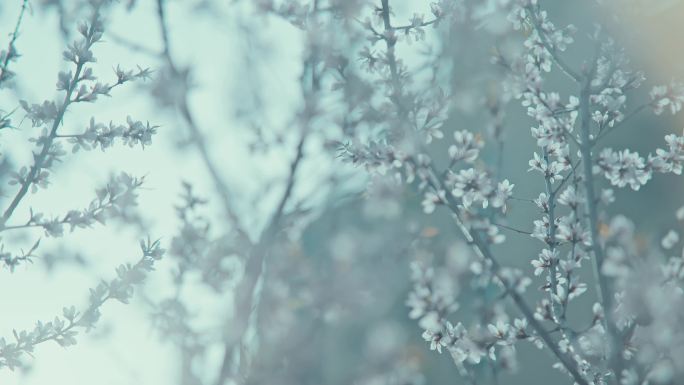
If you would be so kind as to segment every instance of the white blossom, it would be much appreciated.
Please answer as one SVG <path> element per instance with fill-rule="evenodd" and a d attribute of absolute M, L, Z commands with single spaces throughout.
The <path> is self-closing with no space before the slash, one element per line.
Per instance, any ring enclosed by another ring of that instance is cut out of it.
<path fill-rule="evenodd" d="M 454 131 L 454 144 L 451 145 L 448 150 L 450 159 L 454 162 L 460 161 L 462 160 L 469 163 L 473 163 L 479 155 L 479 151 L 483 146 L 482 140 L 469 131 Z"/>
<path fill-rule="evenodd" d="M 634 190 L 638 190 L 651 179 L 652 173 L 646 166 L 646 162 L 638 153 L 630 151 L 626 149 L 615 153 L 611 148 L 605 148 L 599 155 L 597 162 L 600 169 L 608 180 L 614 185 L 620 187 L 624 187 L 628 185 Z"/>
<path fill-rule="evenodd" d="M 461 199 L 463 205 L 467 208 L 476 203 L 481 203 L 482 207 L 486 208 L 489 203 L 488 197 L 493 191 L 492 183 L 486 174 L 473 168 L 469 168 L 449 175 L 449 183 L 452 187 L 451 193 L 456 197 Z"/>
<path fill-rule="evenodd" d="M 661 246 L 665 249 L 668 250 L 674 247 L 679 241 L 679 235 L 676 231 L 672 230 L 671 230 L 662 238 L 661 242 Z"/>
<path fill-rule="evenodd" d="M 675 114 L 680 111 L 684 102 L 684 85 L 676 82 L 671 82 L 670 84 L 657 86 L 653 87 L 651 91 L 650 90 L 651 103 L 654 113 L 661 114 L 668 106 L 671 113 Z"/>
<path fill-rule="evenodd" d="M 539 276 L 547 269 L 551 267 L 553 262 L 558 260 L 558 251 L 556 250 L 543 249 L 539 255 L 539 258 L 531 261 L 532 266 L 535 268 L 534 273 L 535 276 Z"/>
<path fill-rule="evenodd" d="M 423 211 L 427 214 L 433 213 L 437 205 L 446 203 L 446 191 L 441 190 L 437 193 L 430 191 L 425 191 L 424 198 L 422 202 L 423 207 Z"/>

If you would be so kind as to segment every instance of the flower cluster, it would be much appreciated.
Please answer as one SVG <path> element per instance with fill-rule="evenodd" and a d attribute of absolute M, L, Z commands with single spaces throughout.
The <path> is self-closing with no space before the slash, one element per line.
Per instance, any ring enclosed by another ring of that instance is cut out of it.
<path fill-rule="evenodd" d="M 650 92 L 651 105 L 655 114 L 660 114 L 667 109 L 673 114 L 678 113 L 681 109 L 684 102 L 684 84 L 673 82 L 667 85 L 654 86 Z"/>
<path fill-rule="evenodd" d="M 445 316 L 459 308 L 451 293 L 452 288 L 447 285 L 440 285 L 439 281 L 435 281 L 434 272 L 433 268 L 426 268 L 415 262 L 411 265 L 412 273 L 412 279 L 414 286 L 408 298 L 406 303 L 411 309 L 409 317 L 413 319 L 417 319 L 420 326 L 424 329 L 432 331 L 437 331 L 441 329 L 441 325 Z M 445 279 L 440 281 L 444 283 Z"/>
<path fill-rule="evenodd" d="M 667 149 L 656 149 L 655 155 L 649 154 L 646 160 L 638 154 L 627 149 L 620 151 L 615 151 L 610 148 L 604 148 L 597 158 L 597 171 L 602 173 L 609 180 L 612 185 L 620 187 L 630 186 L 633 190 L 637 190 L 651 179 L 654 172 L 667 173 L 672 173 L 680 176 L 682 172 L 682 161 L 684 161 L 684 137 L 671 134 L 664 137 L 668 147 Z"/>
<path fill-rule="evenodd" d="M 481 203 L 482 208 L 486 208 L 490 205 L 495 208 L 501 208 L 505 210 L 505 205 L 507 201 L 511 196 L 514 185 L 507 180 L 500 182 L 495 186 L 489 177 L 484 173 L 473 168 L 470 168 L 461 170 L 457 173 L 450 172 L 447 176 L 445 183 L 447 187 L 451 188 L 451 192 L 454 197 L 461 199 L 463 206 L 467 209 L 475 203 Z"/>

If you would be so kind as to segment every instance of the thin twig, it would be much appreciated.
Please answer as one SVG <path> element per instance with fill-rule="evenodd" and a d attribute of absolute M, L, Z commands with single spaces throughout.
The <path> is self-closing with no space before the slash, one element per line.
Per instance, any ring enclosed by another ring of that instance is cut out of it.
<path fill-rule="evenodd" d="M 415 28 L 420 28 L 428 26 L 436 23 L 442 18 L 436 18 L 425 22 L 424 22 L 418 25 L 408 25 L 393 27 L 393 29 L 398 30 L 409 30 Z"/>
<path fill-rule="evenodd" d="M 577 168 L 582 161 L 583 160 L 579 159 L 578 160 L 572 167 L 570 172 L 566 177 L 562 179 L 560 184 L 553 190 L 552 191 L 554 195 L 563 188 L 570 176 L 573 176 L 575 173 Z"/>
<path fill-rule="evenodd" d="M 160 55 L 164 55 L 164 52 L 160 52 L 153 49 L 145 46 L 134 41 L 118 35 L 115 33 L 109 33 L 108 35 L 113 42 L 120 45 L 125 47 L 135 52 L 139 52 L 153 57 L 159 57 Z"/>
<path fill-rule="evenodd" d="M 506 225 L 498 223 L 491 223 L 494 225 L 498 227 L 512 231 L 518 233 L 526 235 L 530 235 L 533 233 L 531 232 L 519 229 Z"/>
<path fill-rule="evenodd" d="M 19 33 L 20 26 L 22 22 L 25 11 L 28 7 L 28 0 L 24 0 L 13 32 L 10 39 L 6 53 L 6 54 L 0 67 L 0 86 L 7 78 L 7 74 L 9 63 L 12 58 L 16 56 L 15 43 L 18 37 Z"/>
<path fill-rule="evenodd" d="M 609 134 L 625 124 L 637 115 L 646 108 L 651 106 L 651 103 L 646 103 L 641 105 L 633 110 L 628 114 L 619 122 L 615 123 L 612 127 L 610 127 L 604 131 L 599 133 L 599 134 L 591 143 L 592 148 L 598 141 L 602 139 Z"/>

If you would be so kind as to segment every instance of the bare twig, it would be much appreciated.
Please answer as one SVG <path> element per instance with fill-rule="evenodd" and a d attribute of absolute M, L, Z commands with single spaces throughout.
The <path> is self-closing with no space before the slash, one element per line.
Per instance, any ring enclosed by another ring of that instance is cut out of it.
<path fill-rule="evenodd" d="M 645 103 L 636 108 L 629 113 L 620 121 L 616 123 L 611 127 L 608 128 L 602 132 L 599 133 L 596 137 L 591 143 L 592 148 L 599 141 L 609 134 L 630 121 L 637 115 L 642 111 L 648 107 L 652 106 L 652 103 Z"/>
<path fill-rule="evenodd" d="M 531 235 L 532 234 L 531 232 L 519 229 L 506 225 L 498 223 L 491 223 L 494 225 L 501 228 L 505 229 L 521 234 L 527 235 Z"/>
<path fill-rule="evenodd" d="M 225 211 L 234 229 L 245 241 L 249 241 L 249 237 L 233 207 L 233 201 L 228 187 L 224 181 L 210 156 L 205 138 L 197 124 L 193 114 L 189 107 L 186 92 L 181 99 L 178 107 L 181 114 L 193 139 L 192 141 L 195 145 L 206 168 L 214 184 L 216 190 L 220 198 Z M 168 31 L 166 24 L 164 5 L 164 0 L 157 0 L 158 21 L 159 21 L 163 44 L 163 49 L 162 54 L 166 61 L 173 76 L 179 76 L 178 68 L 175 64 L 172 57 Z"/>
<path fill-rule="evenodd" d="M 294 158 L 290 164 L 289 170 L 284 189 L 274 211 L 261 234 L 257 243 L 251 250 L 245 269 L 244 277 L 236 290 L 236 296 L 233 316 L 227 324 L 231 331 L 224 342 L 223 357 L 215 385 L 223 385 L 230 375 L 233 352 L 243 338 L 249 326 L 250 317 L 257 312 L 254 308 L 255 298 L 255 288 L 261 278 L 266 258 L 282 226 L 282 219 L 286 213 L 285 209 L 292 197 L 293 190 L 297 180 L 297 172 L 304 158 L 304 148 L 310 132 L 310 117 L 306 116 L 305 120 L 302 124 L 302 131 L 296 146 Z M 306 63 L 302 76 L 302 87 L 305 99 L 305 111 L 309 110 L 309 103 L 313 102 L 315 94 L 320 90 L 320 80 L 316 68 L 318 57 L 317 49 L 313 49 Z M 306 73 L 310 71 L 311 75 L 311 86 L 308 91 L 304 85 Z"/>
<path fill-rule="evenodd" d="M 423 22 L 417 25 L 413 25 L 413 24 L 409 25 L 405 25 L 401 26 L 393 27 L 393 29 L 398 30 L 409 30 L 415 28 L 419 28 L 428 26 L 436 23 L 442 18 L 436 18 L 425 22 Z"/>

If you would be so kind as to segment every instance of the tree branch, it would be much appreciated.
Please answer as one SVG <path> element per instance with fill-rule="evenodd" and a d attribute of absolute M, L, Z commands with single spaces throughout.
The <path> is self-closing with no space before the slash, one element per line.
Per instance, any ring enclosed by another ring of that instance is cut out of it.
<path fill-rule="evenodd" d="M 181 99 L 178 107 L 181 115 L 193 139 L 192 141 L 196 146 L 202 160 L 214 184 L 225 211 L 235 230 L 245 241 L 249 241 L 249 237 L 233 207 L 231 194 L 209 154 L 209 150 L 206 144 L 204 136 L 196 123 L 194 116 L 189 107 L 187 93 L 186 91 Z M 179 72 L 171 56 L 169 35 L 167 30 L 164 7 L 164 0 L 157 0 L 158 19 L 159 23 L 164 47 L 162 53 L 174 77 L 178 76 Z"/>
<path fill-rule="evenodd" d="M 610 340 L 610 364 L 614 367 L 616 377 L 621 375 L 622 358 L 619 334 L 614 324 L 612 314 L 612 297 L 610 293 L 608 279 L 600 272 L 604 262 L 604 253 L 600 241 L 598 224 L 599 224 L 597 203 L 594 184 L 592 150 L 590 126 L 591 121 L 590 100 L 591 89 L 590 82 L 592 76 L 588 76 L 587 80 L 583 82 L 580 92 L 580 107 L 579 112 L 580 118 L 582 143 L 580 150 L 584 173 L 583 181 L 586 195 L 586 207 L 591 237 L 591 249 L 594 255 L 593 262 L 594 277 L 596 281 L 598 298 L 605 311 L 604 326 Z"/>
<path fill-rule="evenodd" d="M 461 213 L 458 207 L 458 203 L 450 194 L 446 194 L 447 206 L 454 215 L 452 215 L 459 229 L 468 242 L 472 245 L 475 252 L 484 260 L 488 261 L 491 265 L 491 270 L 494 275 L 503 285 L 507 293 L 524 316 L 546 345 L 558 359 L 564 367 L 571 375 L 577 384 L 584 385 L 590 385 L 579 371 L 577 367 L 567 355 L 563 354 L 558 346 L 549 333 L 534 316 L 534 312 L 524 299 L 506 280 L 501 273 L 501 267 L 498 262 L 494 257 L 485 241 L 481 240 L 478 234 L 473 230 L 468 228 L 463 221 Z M 438 190 L 446 190 L 441 181 L 435 177 L 435 171 L 431 169 L 432 173 L 432 180 L 428 181 L 431 186 Z"/>

